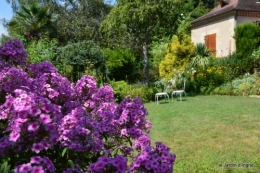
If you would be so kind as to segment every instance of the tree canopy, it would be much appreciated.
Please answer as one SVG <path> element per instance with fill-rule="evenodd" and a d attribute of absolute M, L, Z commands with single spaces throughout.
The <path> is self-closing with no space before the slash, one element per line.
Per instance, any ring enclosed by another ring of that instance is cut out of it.
<path fill-rule="evenodd" d="M 25 47 L 30 53 L 30 61 L 37 62 L 44 59 L 43 53 L 34 53 L 39 50 L 46 52 L 48 45 L 52 45 L 50 49 L 56 52 L 50 56 L 56 66 L 59 62 L 60 53 L 65 50 L 69 54 L 76 55 L 70 59 L 64 58 L 69 63 L 73 63 L 76 57 L 81 56 L 81 51 L 86 49 L 82 47 L 77 53 L 69 48 L 90 41 L 100 47 L 100 51 L 109 49 L 110 53 L 105 53 L 105 58 L 111 60 L 109 66 L 111 67 L 109 75 L 111 79 L 116 78 L 121 79 L 130 74 L 119 73 L 123 76 L 118 75 L 114 70 L 123 71 L 120 69 L 126 69 L 130 68 L 133 70 L 127 70 L 127 73 L 132 73 L 133 82 L 142 81 L 149 87 L 150 77 L 149 62 L 155 62 L 153 59 L 154 54 L 150 52 L 152 43 L 159 42 L 163 38 L 170 38 L 174 35 L 190 34 L 190 21 L 202 15 L 214 6 L 215 0 L 153 0 L 117 0 L 114 5 L 107 4 L 102 0 L 5 0 L 12 6 L 14 13 L 12 20 L 7 22 L 7 26 L 10 38 L 18 38 L 23 41 Z M 119 58 L 123 66 L 119 68 L 113 58 L 118 56 L 111 58 L 111 55 L 115 55 L 119 52 L 123 52 L 122 57 L 125 57 L 125 53 L 131 57 L 127 62 Z M 72 72 L 77 69 L 70 66 L 58 65 L 60 72 L 64 69 L 71 69 L 69 73 L 74 73 L 65 76 L 75 76 L 76 72 Z M 159 74 L 158 67 L 159 61 L 152 65 L 157 75 Z M 135 67 L 132 68 L 133 64 L 131 59 L 135 59 Z M 2 41 L 7 39 L 9 37 L 2 37 Z M 153 80 L 159 77 L 152 77 Z"/>
<path fill-rule="evenodd" d="M 103 22 L 101 26 L 101 31 L 105 33 L 109 37 L 118 36 L 118 37 L 115 44 L 119 44 L 122 42 L 125 44 L 128 44 L 132 47 L 136 48 L 136 50 L 143 53 L 143 62 L 145 74 L 145 84 L 149 87 L 149 72 L 148 55 L 148 51 L 147 47 L 152 41 L 153 36 L 162 32 L 162 36 L 170 34 L 170 32 L 174 32 L 174 26 L 176 25 L 176 21 L 179 15 L 178 11 L 181 7 L 181 1 L 175 1 L 161 0 L 157 1 L 153 0 L 134 0 L 136 1 L 128 0 L 117 0 L 117 6 L 114 7 Z M 117 41 L 121 41 L 119 43 Z"/>
<path fill-rule="evenodd" d="M 22 5 L 20 11 L 15 13 L 16 14 L 8 24 L 8 30 L 10 35 L 19 35 L 23 36 L 26 40 L 30 41 L 35 40 L 39 40 L 40 38 L 44 38 L 48 37 L 50 38 L 55 37 L 56 32 L 55 21 L 56 19 L 53 13 L 51 13 L 49 9 L 46 7 L 39 4 L 34 3 L 27 6 Z"/>

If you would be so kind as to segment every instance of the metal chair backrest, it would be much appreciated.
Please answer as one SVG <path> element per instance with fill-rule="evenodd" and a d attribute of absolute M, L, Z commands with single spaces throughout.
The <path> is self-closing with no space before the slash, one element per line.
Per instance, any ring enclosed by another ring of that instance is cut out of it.
<path fill-rule="evenodd" d="M 185 92 L 186 83 L 186 79 L 184 78 L 182 79 L 181 79 L 178 86 L 180 87 L 178 88 L 176 89 L 178 90 L 184 90 Z M 176 86 L 177 86 L 177 85 L 176 84 Z"/>
<path fill-rule="evenodd" d="M 168 92 L 171 88 L 172 90 L 172 86 L 168 83 L 166 83 L 160 80 L 160 81 L 155 82 L 155 87 L 158 93 L 163 92 Z"/>

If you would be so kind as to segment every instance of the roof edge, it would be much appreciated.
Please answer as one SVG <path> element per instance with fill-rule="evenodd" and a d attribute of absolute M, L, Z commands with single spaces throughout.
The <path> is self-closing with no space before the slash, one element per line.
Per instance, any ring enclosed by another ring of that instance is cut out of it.
<path fill-rule="evenodd" d="M 226 18 L 230 17 L 231 16 L 235 16 L 237 12 L 238 11 L 234 9 L 229 11 L 228 11 L 214 15 L 215 16 L 211 16 L 207 18 L 196 21 L 192 21 L 191 23 L 191 27 L 194 28 L 196 28 L 203 25 L 216 21 Z"/>

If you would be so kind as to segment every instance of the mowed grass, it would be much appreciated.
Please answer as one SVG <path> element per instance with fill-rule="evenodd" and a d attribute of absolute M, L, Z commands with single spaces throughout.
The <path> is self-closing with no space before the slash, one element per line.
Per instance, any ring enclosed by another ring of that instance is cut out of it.
<path fill-rule="evenodd" d="M 152 122 L 153 126 L 150 134 L 152 139 L 152 146 L 157 141 L 161 141 L 171 148 L 171 152 L 177 156 L 174 168 L 175 173 L 227 173 L 260 173 L 260 98 L 225 96 L 196 96 L 194 97 L 185 97 L 183 102 L 176 101 L 176 97 L 173 102 L 165 103 L 163 99 L 157 106 L 155 102 L 144 104 L 149 113 L 148 119 Z M 227 168 L 225 164 L 230 164 Z"/>

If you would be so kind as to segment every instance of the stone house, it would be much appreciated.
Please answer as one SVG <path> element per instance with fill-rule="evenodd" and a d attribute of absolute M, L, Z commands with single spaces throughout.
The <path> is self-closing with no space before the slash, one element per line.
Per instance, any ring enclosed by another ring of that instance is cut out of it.
<path fill-rule="evenodd" d="M 196 44 L 197 43 L 204 43 L 216 57 L 222 57 L 226 56 L 235 51 L 236 47 L 235 46 L 235 40 L 233 39 L 234 33 L 234 28 L 238 25 L 245 22 L 252 21 L 260 21 L 260 0 L 219 0 L 219 5 L 212 10 L 208 13 L 192 21 L 191 24 L 192 27 L 191 34 L 192 41 Z"/>

